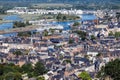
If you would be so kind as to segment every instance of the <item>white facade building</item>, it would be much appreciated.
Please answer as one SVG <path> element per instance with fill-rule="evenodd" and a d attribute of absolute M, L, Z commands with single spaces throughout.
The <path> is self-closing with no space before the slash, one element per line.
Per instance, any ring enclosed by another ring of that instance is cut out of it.
<path fill-rule="evenodd" d="M 7 13 L 22 14 L 59 14 L 57 13 L 66 14 L 77 14 L 75 15 L 83 14 L 83 11 L 81 10 L 64 10 L 66 9 L 56 10 L 57 9 L 52 10 L 38 9 L 29 9 L 25 7 L 16 7 L 11 10 L 7 10 Z"/>

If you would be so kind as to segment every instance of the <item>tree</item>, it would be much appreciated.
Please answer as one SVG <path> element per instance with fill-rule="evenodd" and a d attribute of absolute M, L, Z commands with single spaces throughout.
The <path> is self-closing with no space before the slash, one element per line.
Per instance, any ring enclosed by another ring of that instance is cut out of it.
<path fill-rule="evenodd" d="M 21 80 L 21 72 L 20 74 L 21 70 L 20 71 L 21 68 L 20 67 L 13 64 L 3 64 L 5 65 L 1 64 L 0 65 L 0 80 Z"/>
<path fill-rule="evenodd" d="M 64 15 L 62 19 L 63 21 L 67 20 L 67 17 Z"/>
<path fill-rule="evenodd" d="M 93 35 L 91 35 L 91 40 L 95 40 L 97 38 Z"/>
<path fill-rule="evenodd" d="M 83 31 L 79 30 L 75 30 L 77 31 L 73 31 L 79 35 L 80 38 L 81 36 L 81 40 L 84 41 L 86 39 L 87 33 Z"/>
<path fill-rule="evenodd" d="M 73 39 L 69 39 L 69 44 L 75 43 L 74 42 L 74 40 Z"/>
<path fill-rule="evenodd" d="M 79 26 L 81 24 L 78 22 L 76 22 L 72 25 L 75 26 Z"/>
<path fill-rule="evenodd" d="M 115 59 L 117 60 L 112 61 L 105 65 L 104 72 L 104 73 L 112 78 L 114 79 L 112 80 L 120 80 L 120 59 Z"/>
<path fill-rule="evenodd" d="M 14 80 L 14 73 L 12 72 L 10 72 L 5 75 L 5 80 Z"/>
<path fill-rule="evenodd" d="M 115 32 L 114 36 L 117 38 L 120 37 L 120 32 Z"/>
<path fill-rule="evenodd" d="M 4 69 L 4 66 L 0 64 L 0 76 L 2 76 L 4 72 L 3 67 Z"/>
<path fill-rule="evenodd" d="M 20 22 L 17 21 L 13 23 L 13 28 L 17 28 L 24 27 L 27 25 L 25 23 L 20 21 Z"/>
<path fill-rule="evenodd" d="M 62 33 L 62 29 L 60 29 L 59 32 Z"/>
<path fill-rule="evenodd" d="M 14 80 L 21 80 L 22 78 L 21 73 L 17 72 L 15 73 L 14 74 Z"/>
<path fill-rule="evenodd" d="M 4 80 L 4 76 L 0 76 L 0 80 Z"/>
<path fill-rule="evenodd" d="M 106 76 L 104 73 L 104 67 L 102 66 L 100 71 L 97 73 L 96 77 L 100 79 L 101 80 L 103 80 Z"/>
<path fill-rule="evenodd" d="M 70 63 L 71 64 L 72 63 L 71 60 L 67 59 L 62 62 L 64 63 Z"/>
<path fill-rule="evenodd" d="M 92 80 L 90 76 L 87 72 L 83 71 L 85 72 L 83 72 L 78 75 L 80 79 L 81 78 L 83 80 Z"/>
<path fill-rule="evenodd" d="M 18 58 L 18 56 L 23 54 L 20 50 L 16 50 L 16 51 L 12 53 L 17 56 Z"/>
<path fill-rule="evenodd" d="M 45 80 L 45 77 L 43 76 L 41 76 L 36 79 L 38 80 Z"/>
<path fill-rule="evenodd" d="M 19 72 L 13 68 L 15 67 L 13 66 L 11 66 L 5 65 L 3 69 L 5 75 L 6 74 L 10 72 Z"/>
<path fill-rule="evenodd" d="M 111 36 L 114 36 L 113 32 L 111 30 L 110 33 L 107 35 Z"/>
<path fill-rule="evenodd" d="M 103 78 L 104 76 L 104 78 L 108 77 L 113 79 L 114 80 L 120 80 L 120 59 L 116 59 L 112 61 L 107 63 L 104 68 L 103 66 L 99 72 L 98 71 L 97 77 Z"/>
<path fill-rule="evenodd" d="M 62 18 L 62 15 L 63 14 L 59 13 L 56 18 L 59 22 Z"/>
<path fill-rule="evenodd" d="M 26 27 L 27 25 L 31 25 L 33 24 L 29 23 L 29 21 L 26 21 Z"/>
<path fill-rule="evenodd" d="M 48 31 L 46 30 L 44 30 L 43 34 L 44 36 L 48 36 Z"/>
<path fill-rule="evenodd" d="M 56 29 L 50 29 L 52 28 L 49 29 L 52 34 L 54 34 L 55 30 Z"/>
<path fill-rule="evenodd" d="M 26 32 L 19 32 L 17 35 L 17 36 L 22 37 L 30 37 L 32 35 L 30 31 Z"/>
<path fill-rule="evenodd" d="M 16 73 L 10 72 L 5 75 L 5 80 L 21 80 L 21 74 L 20 73 Z"/>
<path fill-rule="evenodd" d="M 28 64 L 25 64 L 21 67 L 23 72 L 25 73 L 32 72 L 33 71 L 33 67 L 31 63 L 26 63 Z"/>
<path fill-rule="evenodd" d="M 22 72 L 25 73 L 27 73 L 29 78 L 33 77 L 34 76 L 33 71 L 34 71 L 33 67 L 31 63 L 26 63 L 28 64 L 24 64 L 21 68 L 22 68 Z"/>
<path fill-rule="evenodd" d="M 102 55 L 102 53 L 99 53 L 95 56 L 98 58 L 100 58 Z"/>
<path fill-rule="evenodd" d="M 36 76 L 43 75 L 45 72 L 46 74 L 46 69 L 43 63 L 39 62 L 38 61 L 35 65 L 34 69 L 35 73 Z"/>

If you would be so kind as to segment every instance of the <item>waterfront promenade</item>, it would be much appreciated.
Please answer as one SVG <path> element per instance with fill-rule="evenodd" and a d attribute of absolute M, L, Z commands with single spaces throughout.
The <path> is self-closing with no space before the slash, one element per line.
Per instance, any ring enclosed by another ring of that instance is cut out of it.
<path fill-rule="evenodd" d="M 17 32 L 22 32 L 35 30 L 40 27 L 42 27 L 42 25 L 34 25 L 30 26 L 18 28 L 15 28 L 3 30 L 0 30 L 0 34 L 4 34 Z"/>

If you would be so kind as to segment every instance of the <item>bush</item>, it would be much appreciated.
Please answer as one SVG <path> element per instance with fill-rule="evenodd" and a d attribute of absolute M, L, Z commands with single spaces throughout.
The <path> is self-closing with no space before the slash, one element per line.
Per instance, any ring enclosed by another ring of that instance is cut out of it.
<path fill-rule="evenodd" d="M 83 80 L 92 80 L 92 79 L 88 73 L 84 71 L 84 72 L 81 73 L 77 76 Z"/>
<path fill-rule="evenodd" d="M 76 22 L 72 25 L 75 26 L 79 26 L 81 24 L 78 22 Z"/>

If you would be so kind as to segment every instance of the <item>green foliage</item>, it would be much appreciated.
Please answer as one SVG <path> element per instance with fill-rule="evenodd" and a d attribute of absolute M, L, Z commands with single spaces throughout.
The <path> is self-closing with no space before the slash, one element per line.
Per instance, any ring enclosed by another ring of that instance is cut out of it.
<path fill-rule="evenodd" d="M 86 36 L 88 34 L 86 32 L 78 30 L 76 30 L 75 33 L 76 33 L 80 36 Z"/>
<path fill-rule="evenodd" d="M 117 38 L 120 37 L 120 32 L 115 32 L 114 36 Z"/>
<path fill-rule="evenodd" d="M 75 26 L 79 26 L 81 24 L 78 22 L 76 22 L 72 25 Z"/>
<path fill-rule="evenodd" d="M 4 80 L 4 76 L 0 76 L 0 80 Z"/>
<path fill-rule="evenodd" d="M 63 21 L 67 20 L 67 17 L 65 16 L 64 15 L 62 19 Z"/>
<path fill-rule="evenodd" d="M 69 39 L 69 42 L 67 43 L 71 44 L 75 42 L 74 41 L 73 39 Z"/>
<path fill-rule="evenodd" d="M 19 22 L 17 21 L 13 23 L 13 28 L 16 28 L 25 27 L 25 23 L 23 22 Z"/>
<path fill-rule="evenodd" d="M 24 64 L 21 68 L 23 72 L 21 73 L 27 73 L 29 78 L 33 77 L 34 76 L 33 71 L 34 70 L 32 64 L 30 63 L 26 63 L 28 64 Z"/>
<path fill-rule="evenodd" d="M 40 62 L 37 62 L 35 65 L 34 69 L 36 77 L 37 76 L 42 75 L 47 72 L 46 71 L 44 64 Z"/>
<path fill-rule="evenodd" d="M 4 66 L 3 71 L 4 69 L 4 73 L 13 72 L 18 72 L 11 66 Z"/>
<path fill-rule="evenodd" d="M 44 80 L 46 79 L 42 76 L 41 76 L 36 79 L 38 80 Z"/>
<path fill-rule="evenodd" d="M 28 26 L 28 25 L 32 25 L 32 24 L 28 22 L 30 21 L 26 21 L 25 25 Z"/>
<path fill-rule="evenodd" d="M 24 54 L 19 50 L 16 50 L 16 51 L 12 53 L 17 56 Z"/>
<path fill-rule="evenodd" d="M 4 66 L 2 65 L 0 65 L 0 76 L 4 74 Z"/>
<path fill-rule="evenodd" d="M 56 17 L 57 20 L 59 21 L 63 21 L 72 20 L 76 20 L 80 18 L 81 17 L 79 17 L 75 15 L 68 15 L 59 13 Z"/>
<path fill-rule="evenodd" d="M 71 63 L 71 60 L 67 59 L 62 62 L 64 63 Z"/>
<path fill-rule="evenodd" d="M 55 29 L 51 29 L 51 27 L 49 30 L 53 35 L 55 31 Z"/>
<path fill-rule="evenodd" d="M 40 63 L 42 62 L 38 62 L 34 65 L 36 66 L 34 68 L 31 63 L 25 64 L 21 67 L 22 69 L 22 73 L 27 73 L 29 78 L 36 76 L 42 75 L 42 74 L 46 73 L 46 70 L 44 64 Z"/>
<path fill-rule="evenodd" d="M 63 14 L 59 13 L 56 18 L 59 22 L 62 18 L 62 15 Z"/>
<path fill-rule="evenodd" d="M 91 40 L 95 40 L 97 38 L 93 35 L 91 35 Z"/>
<path fill-rule="evenodd" d="M 25 72 L 22 73 L 26 73 L 34 71 L 33 70 L 32 64 L 30 63 L 26 63 L 28 64 L 24 64 L 21 68 L 23 69 L 21 70 Z"/>
<path fill-rule="evenodd" d="M 107 63 L 104 68 L 103 66 L 99 72 L 98 71 L 97 77 L 99 78 L 103 78 L 103 79 L 109 76 L 111 78 L 114 80 L 119 80 L 120 78 L 120 59 L 116 59 L 112 61 Z"/>
<path fill-rule="evenodd" d="M 120 32 L 117 32 L 113 33 L 112 30 L 109 34 L 109 36 L 114 36 L 116 39 L 120 37 Z"/>
<path fill-rule="evenodd" d="M 101 67 L 101 70 L 97 73 L 96 77 L 99 78 L 105 78 L 106 76 L 104 72 L 104 67 Z"/>
<path fill-rule="evenodd" d="M 34 65 L 36 66 L 34 68 L 31 63 L 25 64 L 21 67 L 23 72 L 21 73 L 27 73 L 29 78 L 36 76 L 38 76 L 44 74 L 46 71 L 44 64 L 40 63 L 42 62 L 38 62 Z"/>
<path fill-rule="evenodd" d="M 48 31 L 46 30 L 44 30 L 43 34 L 44 36 L 48 36 Z"/>
<path fill-rule="evenodd" d="M 19 32 L 17 35 L 17 36 L 22 37 L 30 37 L 32 35 L 31 32 Z"/>
<path fill-rule="evenodd" d="M 92 80 L 92 79 L 88 73 L 84 71 L 85 72 L 83 72 L 78 75 L 80 79 L 81 78 L 83 80 Z"/>
<path fill-rule="evenodd" d="M 16 21 L 13 23 L 13 28 L 17 28 L 24 27 L 29 25 L 33 25 L 31 24 L 27 21 L 26 22 L 26 23 L 19 21 L 20 22 Z"/>
<path fill-rule="evenodd" d="M 0 64 L 0 79 L 3 80 L 5 79 L 5 80 L 20 80 L 21 79 L 21 73 L 19 72 L 20 71 L 20 67 L 16 66 L 12 64 L 4 64 L 4 65 Z M 1 78 L 2 78 L 2 79 Z"/>
<path fill-rule="evenodd" d="M 20 73 L 16 73 L 10 72 L 5 75 L 5 80 L 21 80 L 21 74 Z"/>
<path fill-rule="evenodd" d="M 84 41 L 86 39 L 87 33 L 83 31 L 77 30 L 73 32 L 77 33 L 79 36 L 80 37 L 82 38 L 80 39 Z"/>
<path fill-rule="evenodd" d="M 0 64 L 0 80 L 5 80 L 3 79 L 8 80 L 21 80 L 21 74 L 27 73 L 29 78 L 41 75 L 45 73 L 46 71 L 45 66 L 41 63 L 39 62 L 35 64 L 35 67 L 33 67 L 31 63 L 25 64 L 21 67 L 17 66 L 16 66 L 13 64 L 3 64 L 5 65 Z M 43 79 L 45 78 L 42 77 L 38 78 L 38 80 L 45 80 Z"/>
<path fill-rule="evenodd" d="M 103 54 L 101 53 L 99 53 L 95 56 L 98 57 L 99 57 Z"/>
<path fill-rule="evenodd" d="M 29 78 L 39 76 L 47 72 L 46 71 L 44 64 L 40 63 L 42 62 L 38 62 L 34 65 L 36 66 L 34 68 L 31 63 L 25 64 L 21 67 L 17 66 L 13 64 L 3 64 L 5 65 L 0 64 L 0 80 L 5 80 L 3 79 L 8 80 L 21 80 L 21 75 L 27 73 Z"/>
<path fill-rule="evenodd" d="M 104 73 L 109 76 L 115 80 L 119 80 L 120 78 L 120 60 L 118 59 L 115 60 L 110 62 L 106 64 L 104 69 Z"/>
<path fill-rule="evenodd" d="M 111 36 L 114 36 L 113 32 L 111 30 L 110 33 L 107 35 Z"/>

